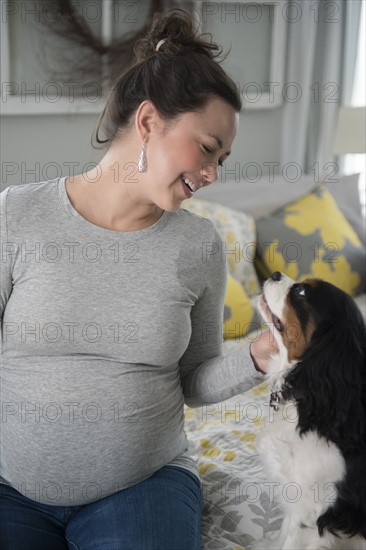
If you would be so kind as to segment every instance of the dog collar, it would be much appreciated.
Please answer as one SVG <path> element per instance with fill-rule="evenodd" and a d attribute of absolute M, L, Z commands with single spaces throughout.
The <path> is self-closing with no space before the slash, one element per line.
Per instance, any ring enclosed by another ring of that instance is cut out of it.
<path fill-rule="evenodd" d="M 282 398 L 281 391 L 273 391 L 272 389 L 270 396 L 270 400 L 269 404 L 276 412 L 279 410 L 279 406 Z"/>

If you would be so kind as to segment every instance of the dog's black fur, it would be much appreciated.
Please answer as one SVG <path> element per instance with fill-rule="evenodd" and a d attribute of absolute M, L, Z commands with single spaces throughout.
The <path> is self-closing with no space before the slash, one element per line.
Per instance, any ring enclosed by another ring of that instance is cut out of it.
<path fill-rule="evenodd" d="M 302 435 L 311 430 L 335 444 L 343 455 L 346 466 L 345 478 L 336 484 L 337 492 L 337 499 L 317 521 L 320 536 L 327 530 L 336 535 L 343 533 L 350 536 L 360 535 L 366 538 L 366 327 L 359 310 L 353 300 L 345 292 L 322 280 L 317 286 L 306 286 L 306 301 L 300 297 L 295 285 L 290 289 L 289 299 L 299 318 L 302 326 L 306 325 L 310 317 L 314 318 L 316 327 L 312 335 L 310 343 L 303 355 L 286 377 L 283 392 L 283 398 L 296 401 L 298 413 L 298 429 Z"/>

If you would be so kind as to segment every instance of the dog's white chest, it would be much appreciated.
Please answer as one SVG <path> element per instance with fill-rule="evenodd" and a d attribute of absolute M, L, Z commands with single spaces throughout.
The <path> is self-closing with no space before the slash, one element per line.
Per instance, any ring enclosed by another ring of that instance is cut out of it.
<path fill-rule="evenodd" d="M 286 495 L 282 493 L 285 486 L 290 487 L 293 494 L 297 494 L 298 498 L 310 504 L 314 510 L 314 500 L 318 503 L 320 508 L 327 507 L 336 497 L 336 490 L 335 483 L 343 477 L 345 470 L 345 462 L 337 447 L 333 444 L 318 436 L 316 432 L 308 432 L 300 437 L 297 427 L 297 413 L 296 406 L 290 402 L 284 404 L 280 404 L 278 410 L 271 412 L 264 428 L 258 439 L 257 447 L 262 460 L 265 464 L 267 472 L 278 485 L 281 493 L 286 501 Z"/>

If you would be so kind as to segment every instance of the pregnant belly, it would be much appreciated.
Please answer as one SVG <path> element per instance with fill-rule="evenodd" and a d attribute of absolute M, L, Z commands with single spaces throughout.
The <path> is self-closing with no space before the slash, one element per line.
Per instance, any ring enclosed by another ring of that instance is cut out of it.
<path fill-rule="evenodd" d="M 172 369 L 158 369 L 154 367 L 111 362 L 89 361 L 63 358 L 63 364 L 51 357 L 47 363 L 42 357 L 42 366 L 29 362 L 25 366 L 19 361 L 2 363 L 2 393 L 1 476 L 25 496 L 42 503 L 62 506 L 81 505 L 98 500 L 145 479 L 185 450 L 187 443 L 183 428 L 183 397 L 177 373 Z"/>

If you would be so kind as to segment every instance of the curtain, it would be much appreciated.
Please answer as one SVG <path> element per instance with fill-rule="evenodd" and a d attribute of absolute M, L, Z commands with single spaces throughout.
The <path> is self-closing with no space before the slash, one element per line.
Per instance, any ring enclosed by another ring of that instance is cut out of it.
<path fill-rule="evenodd" d="M 354 78 L 358 35 L 362 0 L 340 0 L 312 2 L 301 2 L 289 0 L 289 28 L 287 50 L 286 83 L 294 83 L 293 89 L 297 86 L 298 94 L 297 101 L 286 99 L 283 109 L 283 119 L 281 141 L 281 166 L 294 162 L 300 168 L 302 173 L 311 174 L 320 179 L 325 176 L 331 176 L 335 168 L 335 158 L 332 152 L 333 137 L 339 105 L 349 103 Z"/>

